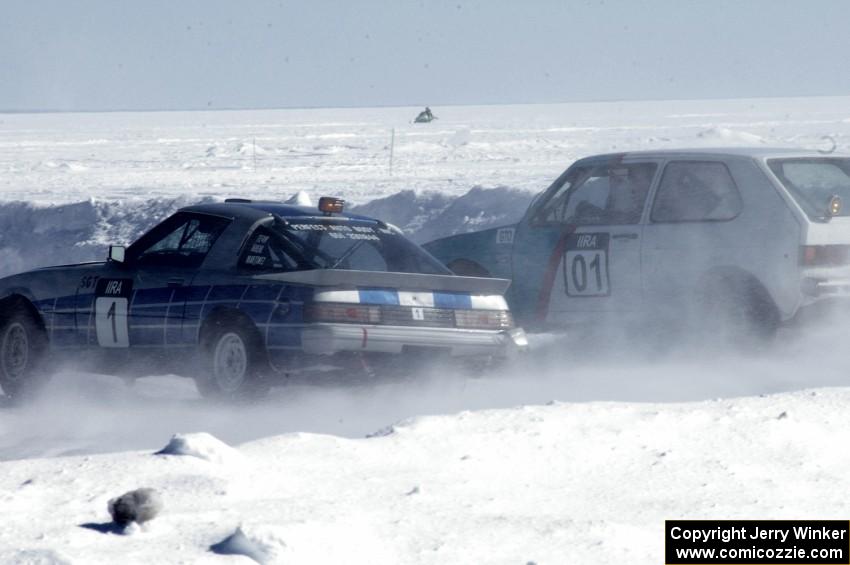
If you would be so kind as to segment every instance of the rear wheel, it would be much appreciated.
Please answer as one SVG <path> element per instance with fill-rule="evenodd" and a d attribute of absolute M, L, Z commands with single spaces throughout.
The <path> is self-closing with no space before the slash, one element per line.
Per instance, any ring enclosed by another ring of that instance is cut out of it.
<path fill-rule="evenodd" d="M 703 338 L 709 343 L 728 345 L 743 349 L 756 349 L 771 342 L 775 336 L 779 326 L 779 314 L 774 304 L 766 292 L 757 282 L 748 280 L 721 280 L 704 289 L 698 296 Z"/>
<path fill-rule="evenodd" d="M 269 383 L 263 374 L 265 355 L 259 336 L 254 328 L 245 323 L 232 322 L 225 324 L 217 324 L 209 333 L 202 346 L 204 373 L 195 377 L 197 387 L 202 396 L 224 400 L 253 400 L 264 396 L 270 388 Z"/>
<path fill-rule="evenodd" d="M 17 400 L 35 393 L 46 380 L 46 373 L 42 367 L 47 348 L 47 338 L 44 330 L 37 322 L 34 317 L 23 304 L 18 303 L 11 307 L 0 327 L 0 386 L 6 395 Z"/>

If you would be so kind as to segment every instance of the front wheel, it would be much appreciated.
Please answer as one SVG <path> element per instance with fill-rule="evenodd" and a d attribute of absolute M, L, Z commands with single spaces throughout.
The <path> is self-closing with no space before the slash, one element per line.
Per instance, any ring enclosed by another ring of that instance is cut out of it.
<path fill-rule="evenodd" d="M 44 330 L 36 321 L 31 313 L 21 304 L 13 306 L 0 326 L 0 387 L 9 398 L 18 399 L 28 396 L 36 392 L 46 379 L 46 374 L 43 370 L 43 363 L 47 348 L 47 338 Z"/>
<path fill-rule="evenodd" d="M 265 395 L 270 387 L 267 379 L 263 378 L 262 372 L 264 352 L 255 330 L 238 325 L 231 325 L 216 328 L 205 342 L 201 352 L 204 358 L 204 374 L 197 376 L 195 380 L 199 392 L 206 397 L 224 400 L 253 400 Z"/>

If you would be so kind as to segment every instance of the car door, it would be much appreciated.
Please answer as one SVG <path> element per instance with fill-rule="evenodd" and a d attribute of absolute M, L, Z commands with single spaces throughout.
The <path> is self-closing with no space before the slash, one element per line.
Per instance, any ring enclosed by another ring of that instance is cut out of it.
<path fill-rule="evenodd" d="M 551 187 L 518 229 L 514 246 L 514 294 L 526 312 L 533 312 L 533 321 L 546 326 L 559 326 L 597 322 L 609 315 L 618 315 L 639 311 L 642 306 L 641 267 L 641 241 L 645 203 L 658 166 L 652 161 L 625 161 L 621 159 L 597 161 L 574 166 Z"/>
<path fill-rule="evenodd" d="M 101 347 L 162 347 L 181 343 L 183 317 L 187 296 L 191 294 L 191 284 L 216 239 L 230 221 L 226 218 L 205 214 L 180 212 L 164 221 L 128 248 L 125 264 L 111 266 L 97 282 L 95 291 L 93 325 L 92 333 Z"/>
<path fill-rule="evenodd" d="M 665 164 L 654 196 L 642 244 L 643 280 L 645 299 L 657 316 L 680 317 L 693 298 L 703 276 L 715 269 L 732 266 L 748 271 L 774 253 L 769 240 L 780 241 L 784 236 L 774 233 L 770 223 L 751 223 L 748 230 L 740 230 L 748 224 L 735 221 L 743 210 L 743 199 L 727 163 L 721 158 L 702 157 L 674 159 Z M 759 204 L 763 208 L 772 202 L 761 197 Z"/>

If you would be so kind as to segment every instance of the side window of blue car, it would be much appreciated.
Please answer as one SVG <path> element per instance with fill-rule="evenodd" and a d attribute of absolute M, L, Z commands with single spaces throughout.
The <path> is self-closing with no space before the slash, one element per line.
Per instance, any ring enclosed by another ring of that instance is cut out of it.
<path fill-rule="evenodd" d="M 199 267 L 219 236 L 230 221 L 221 217 L 198 214 L 178 213 L 158 226 L 135 243 L 128 251 L 129 258 L 137 267 L 176 267 L 194 269 Z"/>
<path fill-rule="evenodd" d="M 278 271 L 288 271 L 298 269 L 298 264 L 284 248 L 284 243 L 281 238 L 264 227 L 259 227 L 251 236 L 239 261 L 239 267 L 245 269 L 259 271 L 271 270 Z"/>

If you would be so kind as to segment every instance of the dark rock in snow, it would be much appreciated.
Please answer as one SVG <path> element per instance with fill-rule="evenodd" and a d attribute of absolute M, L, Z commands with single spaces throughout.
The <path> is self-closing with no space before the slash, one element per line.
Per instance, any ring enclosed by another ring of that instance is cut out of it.
<path fill-rule="evenodd" d="M 141 524 L 151 520 L 159 514 L 162 508 L 162 502 L 159 493 L 151 488 L 140 488 L 126 493 L 109 501 L 108 510 L 115 523 L 123 526 L 135 522 Z"/>

